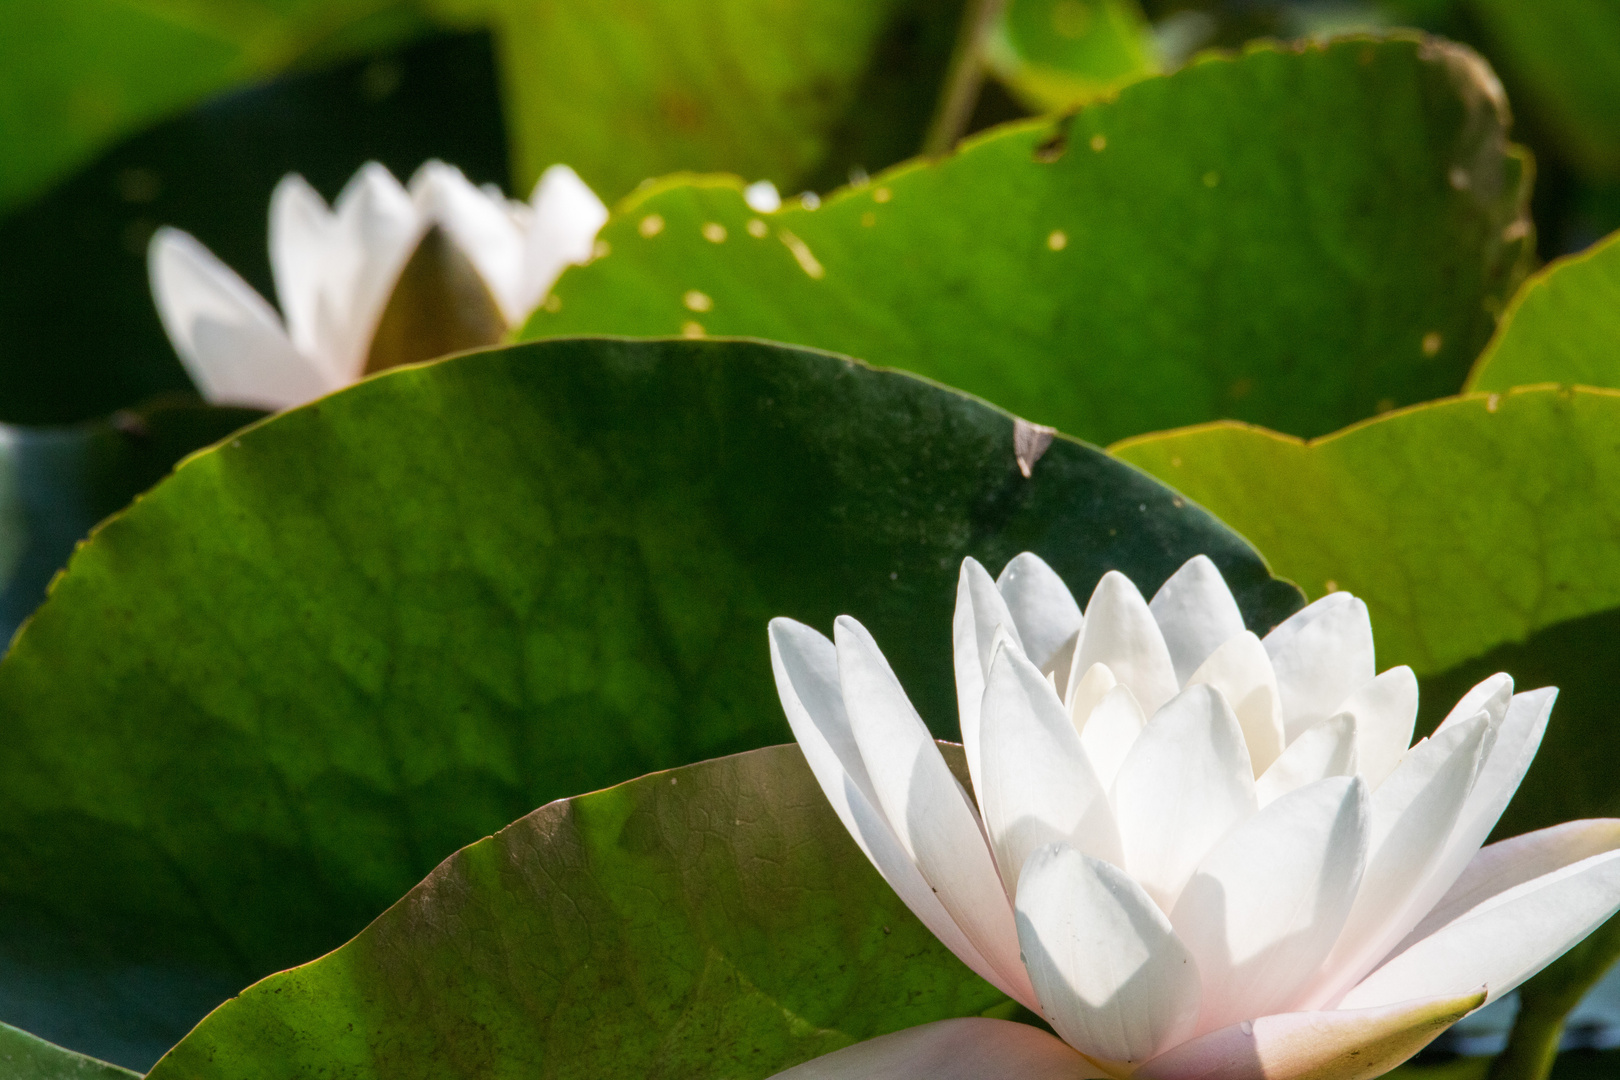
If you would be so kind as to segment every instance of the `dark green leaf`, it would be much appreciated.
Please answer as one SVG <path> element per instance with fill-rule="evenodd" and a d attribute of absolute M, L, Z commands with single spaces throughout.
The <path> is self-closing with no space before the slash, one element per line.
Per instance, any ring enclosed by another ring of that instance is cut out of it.
<path fill-rule="evenodd" d="M 1469 380 L 1469 390 L 1498 391 L 1521 385 L 1550 382 L 1620 388 L 1620 234 L 1616 234 L 1583 253 L 1559 260 L 1526 281 L 1505 313 L 1497 333 L 1478 360 Z"/>
<path fill-rule="evenodd" d="M 172 989 L 175 1006 L 151 1025 L 148 1047 L 164 1050 L 200 1015 L 196 1001 L 339 945 L 454 850 L 546 801 L 665 767 L 788 738 L 769 672 L 764 623 L 785 614 L 824 628 L 846 611 L 871 627 L 938 735 L 956 734 L 949 628 L 959 561 L 970 553 L 996 569 L 1021 549 L 1042 553 L 1082 595 L 1112 566 L 1151 590 L 1194 552 L 1208 552 L 1223 568 L 1257 630 L 1299 603 L 1237 536 L 1151 479 L 1094 449 L 1059 436 L 1024 478 L 1015 459 L 1013 418 L 961 393 L 835 357 L 756 343 L 572 341 L 523 346 L 394 371 L 264 423 L 188 463 L 84 545 L 0 668 L 0 969 L 20 996 L 71 1021 L 93 1007 L 114 1015 L 129 970 Z"/>
<path fill-rule="evenodd" d="M 604 233 L 612 254 L 569 272 L 524 332 L 532 337 L 594 332 L 743 334 L 830 348 L 915 371 L 979 394 L 1029 418 L 1097 441 L 1229 415 L 1315 435 L 1393 404 L 1453 393 L 1494 324 L 1488 310 L 1506 301 L 1525 250 L 1521 161 L 1507 152 L 1494 81 L 1473 54 L 1431 41 L 1351 39 L 1298 53 L 1267 46 L 1129 86 L 1112 103 L 1090 105 L 1054 129 L 1039 121 L 1000 130 L 936 165 L 910 165 L 832 198 L 822 208 L 753 216 L 731 182 L 676 178 L 631 201 Z"/>
<path fill-rule="evenodd" d="M 0 640 L 6 640 L 45 597 L 46 586 L 91 528 L 157 482 L 186 454 L 215 442 L 262 415 L 255 410 L 207 406 L 185 400 L 169 400 L 122 412 L 100 422 L 60 428 L 32 428 L 0 425 Z"/>
<path fill-rule="evenodd" d="M 137 1080 L 139 1074 L 56 1046 L 11 1026 L 0 1023 L 0 1075 L 7 1080 Z"/>
<path fill-rule="evenodd" d="M 968 970 L 917 921 L 866 861 L 830 808 L 796 746 L 778 746 L 645 777 L 619 787 L 543 807 L 497 834 L 457 853 L 353 941 L 314 963 L 267 979 L 220 1008 L 152 1070 L 152 1078 L 371 1077 L 401 1080 L 447 1076 L 758 1077 L 873 1035 L 941 1018 L 979 1013 L 1007 999 Z"/>

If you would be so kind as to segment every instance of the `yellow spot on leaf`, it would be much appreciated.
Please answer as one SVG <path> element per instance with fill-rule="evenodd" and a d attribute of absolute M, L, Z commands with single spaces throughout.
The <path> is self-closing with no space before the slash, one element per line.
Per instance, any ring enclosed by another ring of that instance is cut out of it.
<path fill-rule="evenodd" d="M 1065 232 L 1061 230 L 1055 230 L 1049 234 L 1047 241 L 1047 245 L 1051 251 L 1060 251 L 1067 247 L 1068 242 L 1068 238 Z"/>
<path fill-rule="evenodd" d="M 555 313 L 561 310 L 562 303 L 560 298 L 556 293 L 547 294 L 542 306 L 548 312 Z"/>
<path fill-rule="evenodd" d="M 875 226 L 876 220 L 875 213 L 871 211 L 867 211 L 862 214 L 861 221 L 862 226 L 869 228 Z"/>
<path fill-rule="evenodd" d="M 1499 394 L 1493 393 L 1488 396 L 1486 403 L 1487 411 L 1492 413 L 1496 412 L 1499 405 L 1500 399 Z"/>
<path fill-rule="evenodd" d="M 1107 140 L 1105 135 L 1101 133 L 1097 133 L 1092 136 L 1089 141 L 1090 148 L 1096 152 L 1100 152 L 1106 148 L 1107 144 Z"/>
<path fill-rule="evenodd" d="M 872 195 L 873 201 L 880 204 L 889 202 L 892 197 L 892 191 L 887 187 L 879 187 L 874 190 Z"/>
<path fill-rule="evenodd" d="M 656 236 L 664 229 L 665 222 L 662 216 L 658 214 L 651 214 L 644 217 L 638 225 L 638 231 L 643 238 L 650 238 Z"/>
<path fill-rule="evenodd" d="M 795 235 L 784 230 L 779 234 L 782 241 L 788 248 L 803 271 L 812 279 L 819 280 L 825 276 L 825 270 L 805 243 Z"/>
<path fill-rule="evenodd" d="M 1327 593 L 1333 593 L 1339 591 L 1339 588 L 1335 580 L 1329 579 L 1324 582 L 1324 591 Z"/>
<path fill-rule="evenodd" d="M 701 338 L 705 336 L 705 332 L 703 326 L 699 323 L 695 321 L 687 321 L 682 325 L 681 332 L 682 336 L 686 338 Z"/>
<path fill-rule="evenodd" d="M 690 290 L 683 295 L 683 303 L 691 311 L 701 313 L 710 311 L 713 306 L 713 300 L 706 294 L 697 290 Z"/>
<path fill-rule="evenodd" d="M 1431 331 L 1422 338 L 1421 346 L 1423 354 L 1430 357 L 1435 356 L 1441 350 L 1443 343 L 1442 335 L 1437 331 Z"/>
<path fill-rule="evenodd" d="M 611 244 L 605 239 L 597 239 L 593 245 L 592 256 L 593 259 L 599 259 L 607 257 L 611 252 Z"/>
<path fill-rule="evenodd" d="M 710 242 L 717 244 L 724 242 L 727 237 L 727 231 L 724 225 L 717 222 L 708 222 L 703 225 L 701 229 L 703 237 Z"/>

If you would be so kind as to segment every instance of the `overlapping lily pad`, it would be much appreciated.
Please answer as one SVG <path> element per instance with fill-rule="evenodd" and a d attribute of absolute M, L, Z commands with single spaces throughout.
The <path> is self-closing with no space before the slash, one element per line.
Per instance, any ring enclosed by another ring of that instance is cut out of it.
<path fill-rule="evenodd" d="M 958 564 L 969 553 L 994 567 L 1025 548 L 1043 554 L 1082 595 L 1111 566 L 1151 589 L 1196 551 L 1221 564 L 1256 629 L 1268 627 L 1300 602 L 1236 534 L 1152 479 L 1061 435 L 1038 458 L 1009 415 L 954 391 L 831 356 L 756 343 L 574 340 L 515 347 L 392 372 L 254 427 L 186 464 L 83 547 L 0 668 L 0 905 L 0 1017 L 77 1048 L 143 1067 L 230 989 L 339 945 L 453 851 L 548 801 L 665 767 L 789 738 L 769 674 L 764 622 L 781 613 L 823 627 L 847 611 L 871 627 L 939 735 L 956 734 L 949 640 L 917 630 L 948 625 Z M 118 1054 L 93 1040 L 134 1015 L 147 1032 L 121 1031 Z"/>
<path fill-rule="evenodd" d="M 605 791 L 552 804 L 452 857 L 356 939 L 315 963 L 273 976 L 221 1007 L 152 1071 L 152 1078 L 430 1078 L 458 1076 L 758 1077 L 864 1038 L 930 1020 L 976 1013 L 1006 1003 L 1005 997 L 967 969 L 922 926 L 873 870 L 832 812 L 796 746 L 789 744 L 656 774 Z"/>
<path fill-rule="evenodd" d="M 9 1080 L 136 1080 L 139 1074 L 61 1048 L 8 1025 L 0 1023 L 0 1072 Z"/>
<path fill-rule="evenodd" d="M 1531 277 L 1516 295 L 1496 333 L 1470 375 L 1469 390 L 1500 391 L 1516 386 L 1550 382 L 1620 388 L 1620 233 L 1577 255 L 1559 260 Z"/>
<path fill-rule="evenodd" d="M 1494 78 L 1474 54 L 1439 41 L 1352 39 L 1296 51 L 1267 45 L 1135 84 L 1061 122 L 1025 122 L 986 136 L 939 163 L 909 165 L 833 197 L 820 208 L 753 214 L 734 181 L 676 177 L 637 195 L 603 233 L 611 254 L 567 273 L 524 334 L 745 334 L 829 348 L 917 371 L 1084 438 L 1103 440 L 1221 417 L 1248 419 L 1305 435 L 1321 434 L 1386 407 L 1455 392 L 1514 286 L 1527 241 L 1523 166 L 1505 142 L 1506 111 Z"/>

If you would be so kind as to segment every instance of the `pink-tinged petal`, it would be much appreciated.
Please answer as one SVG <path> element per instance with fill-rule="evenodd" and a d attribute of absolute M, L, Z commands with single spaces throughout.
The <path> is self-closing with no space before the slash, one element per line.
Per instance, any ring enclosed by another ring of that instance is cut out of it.
<path fill-rule="evenodd" d="M 1356 720 L 1357 771 L 1375 790 L 1394 769 L 1411 744 L 1418 708 L 1419 687 L 1415 676 L 1409 667 L 1399 666 L 1384 672 L 1355 690 L 1337 707 L 1336 713 L 1350 713 Z"/>
<path fill-rule="evenodd" d="M 1241 612 L 1217 567 L 1207 556 L 1197 555 L 1185 563 L 1160 587 L 1148 606 L 1159 627 L 1171 658 L 1178 685 L 1184 685 L 1192 674 L 1222 644 L 1245 630 Z"/>
<path fill-rule="evenodd" d="M 1018 941 L 1011 908 L 974 805 L 948 766 L 870 634 L 857 621 L 842 615 L 834 625 L 840 683 L 850 725 L 885 818 L 955 923 L 999 977 L 995 982 L 1018 1000 L 1027 1002 L 1033 995 L 1018 955 Z"/>
<path fill-rule="evenodd" d="M 1174 1047 L 1135 1072 L 1136 1080 L 1371 1080 L 1409 1059 L 1447 1028 L 1484 1002 L 1483 991 L 1412 1001 L 1355 1011 L 1301 1012 L 1271 1015 L 1235 1024 Z"/>
<path fill-rule="evenodd" d="M 1157 905 L 1132 878 L 1113 865 L 1063 846 L 1050 846 L 1032 855 L 1020 878 L 1017 901 L 1019 941 L 1045 1017 L 1064 1040 L 1100 1064 L 1129 1068 L 1187 1037 L 1196 1021 L 1200 995 L 1198 966 Z"/>
<path fill-rule="evenodd" d="M 1182 692 L 1151 718 L 1121 766 L 1111 793 L 1128 871 L 1166 911 L 1170 910 L 1186 881 L 1218 840 L 1235 824 L 1256 812 L 1257 804 L 1251 767 L 1238 722 L 1218 690 L 1199 684 Z"/>
<path fill-rule="evenodd" d="M 568 265 L 585 263 L 592 257 L 595 238 L 609 216 L 607 207 L 570 167 L 558 164 L 545 169 L 529 198 L 532 215 L 525 240 L 524 283 L 519 305 L 526 313 L 532 311 Z"/>
<path fill-rule="evenodd" d="M 1075 654 L 1073 670 L 1084 674 L 1096 663 L 1106 664 L 1116 681 L 1129 687 L 1144 710 L 1150 715 L 1177 693 L 1180 686 L 1165 641 L 1153 616 L 1134 584 L 1120 572 L 1108 571 L 1098 583 L 1088 603 Z"/>
<path fill-rule="evenodd" d="M 1216 647 L 1186 680 L 1187 685 L 1208 684 L 1220 690 L 1232 707 L 1242 729 L 1256 775 L 1263 774 L 1284 751 L 1284 729 L 1279 690 L 1268 654 L 1258 638 L 1251 632 L 1241 631 Z"/>
<path fill-rule="evenodd" d="M 1397 953 L 1509 889 L 1589 857 L 1620 848 L 1620 819 L 1607 818 L 1572 821 L 1505 840 L 1481 849 L 1445 895 L 1396 949 Z"/>
<path fill-rule="evenodd" d="M 1355 775 L 1358 771 L 1356 720 L 1352 715 L 1342 714 L 1320 723 L 1302 733 L 1256 781 L 1258 804 L 1264 807 L 1292 791 L 1325 778 Z"/>
<path fill-rule="evenodd" d="M 282 409 L 300 405 L 336 388 L 290 341 L 273 309 L 255 291 L 189 234 L 165 227 L 156 232 L 147 251 L 151 289 L 163 326 L 188 372 L 205 397 L 212 402 Z"/>
<path fill-rule="evenodd" d="M 1069 680 L 1068 665 L 1083 619 L 1079 606 L 1061 578 L 1039 556 L 1026 552 L 1012 558 L 998 577 L 996 584 L 1016 625 L 1018 637 L 1029 660 L 1044 673 L 1053 673 L 1057 686 L 1066 687 Z"/>
<path fill-rule="evenodd" d="M 805 758 L 838 817 L 887 883 L 928 928 L 972 970 L 1007 992 L 999 977 L 948 914 L 883 815 L 848 721 L 838 677 L 836 650 L 832 642 L 813 629 L 787 618 L 772 619 L 768 632 L 773 671 L 785 713 Z"/>
<path fill-rule="evenodd" d="M 1360 777 L 1333 777 L 1294 791 L 1232 829 L 1206 857 L 1183 891 L 1170 917 L 1173 928 L 1195 957 L 1202 976 L 1202 1005 L 1197 1030 L 1205 1033 L 1245 1019 L 1288 1009 L 1333 947 L 1350 911 L 1363 870 L 1369 835 L 1368 792 Z"/>
<path fill-rule="evenodd" d="M 981 716 L 983 787 L 979 804 L 1009 899 L 1016 894 L 1018 875 L 1030 855 L 1038 848 L 1060 842 L 1116 864 L 1121 861 L 1119 842 L 1105 790 L 1095 775 L 1068 716 L 1045 677 L 1028 659 L 1014 649 L 1002 648 L 993 661 Z"/>
<path fill-rule="evenodd" d="M 1376 675 L 1372 632 L 1365 604 L 1348 593 L 1336 592 L 1321 598 L 1278 626 L 1264 640 L 1281 693 L 1286 741 L 1291 742 L 1305 730 L 1336 713 L 1339 703 Z"/>
<path fill-rule="evenodd" d="M 1059 1039 L 1030 1025 L 979 1017 L 939 1021 L 877 1037 L 811 1060 L 775 1075 L 771 1080 L 1013 1080 L 1106 1080 L 1107 1076 Z"/>
<path fill-rule="evenodd" d="M 1507 994 L 1587 936 L 1620 909 L 1620 851 L 1596 855 L 1503 892 L 1391 958 L 1344 996 L 1341 1008 L 1372 1007 L 1412 997 L 1456 993 L 1461 986 L 1485 986 L 1490 1001 Z"/>
<path fill-rule="evenodd" d="M 1373 793 L 1371 804 L 1371 837 L 1366 872 L 1338 944 L 1323 965 L 1323 976 L 1305 1002 L 1312 1006 L 1328 1005 L 1371 970 L 1422 916 L 1434 902 L 1427 895 L 1434 861 L 1444 848 L 1471 789 L 1478 767 L 1493 732 L 1484 714 L 1419 743 L 1402 760 L 1390 777 Z M 1439 990 L 1409 994 L 1404 997 L 1429 996 Z M 1468 987 L 1452 988 L 1459 994 Z"/>
<path fill-rule="evenodd" d="M 1105 790 L 1111 790 L 1120 768 L 1146 725 L 1146 717 L 1128 687 L 1116 686 L 1103 696 L 1086 718 L 1079 738 L 1098 780 Z"/>
<path fill-rule="evenodd" d="M 980 714 L 986 681 L 994 654 L 998 631 L 1005 633 L 1022 650 L 1016 625 L 1001 593 L 981 564 L 968 556 L 961 564 L 953 623 L 953 657 L 962 741 L 971 779 L 975 792 L 982 789 L 980 754 Z"/>
<path fill-rule="evenodd" d="M 525 230 L 520 228 L 504 198 L 474 186 L 459 169 L 436 160 L 423 164 L 410 181 L 410 192 L 422 221 L 439 225 L 471 262 L 497 302 L 509 326 L 517 324 L 529 313 L 525 272 L 527 257 Z"/>

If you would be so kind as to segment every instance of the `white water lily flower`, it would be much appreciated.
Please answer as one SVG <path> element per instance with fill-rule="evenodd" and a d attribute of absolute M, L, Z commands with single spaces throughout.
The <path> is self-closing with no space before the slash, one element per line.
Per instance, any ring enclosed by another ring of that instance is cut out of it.
<path fill-rule="evenodd" d="M 416 171 L 407 190 L 380 163 L 368 163 L 348 182 L 331 209 L 303 177 L 290 173 L 276 187 L 270 203 L 270 257 L 281 314 L 193 237 L 172 227 L 158 230 L 148 248 L 151 287 L 165 330 L 192 377 L 208 400 L 286 409 L 347 385 L 364 375 L 380 320 L 404 268 L 430 231 L 436 226 L 473 267 L 505 328 L 521 324 L 567 265 L 587 261 L 608 210 L 570 168 L 554 165 L 541 177 L 528 204 L 509 201 L 494 186 L 475 187 L 457 168 L 432 160 Z"/>
<path fill-rule="evenodd" d="M 786 1077 L 988 1080 L 1005 1076 L 1164 1080 L 1360 1080 L 1394 1068 L 1462 1015 L 1514 989 L 1620 909 L 1620 821 L 1578 821 L 1480 848 L 1525 774 L 1545 729 L 1555 689 L 1515 694 L 1506 674 L 1490 677 L 1465 695 L 1433 735 L 1411 746 L 1419 688 L 1408 667 L 1377 673 L 1366 605 L 1346 593 L 1330 593 L 1260 638 L 1247 631 L 1232 595 L 1210 559 L 1191 559 L 1147 602 L 1123 574 L 1104 575 L 1083 613 L 1056 573 L 1035 555 L 1022 554 L 995 581 L 971 558 L 962 565 L 953 634 L 962 741 L 973 795 L 956 778 L 869 633 L 851 617 L 837 619 L 835 643 L 793 620 L 774 619 L 768 631 L 777 686 L 795 736 L 833 808 L 877 869 L 927 927 L 974 971 L 1050 1022 L 1062 1041 L 1022 1024 L 981 1018 L 944 1021 L 865 1042 L 779 1074 Z"/>

